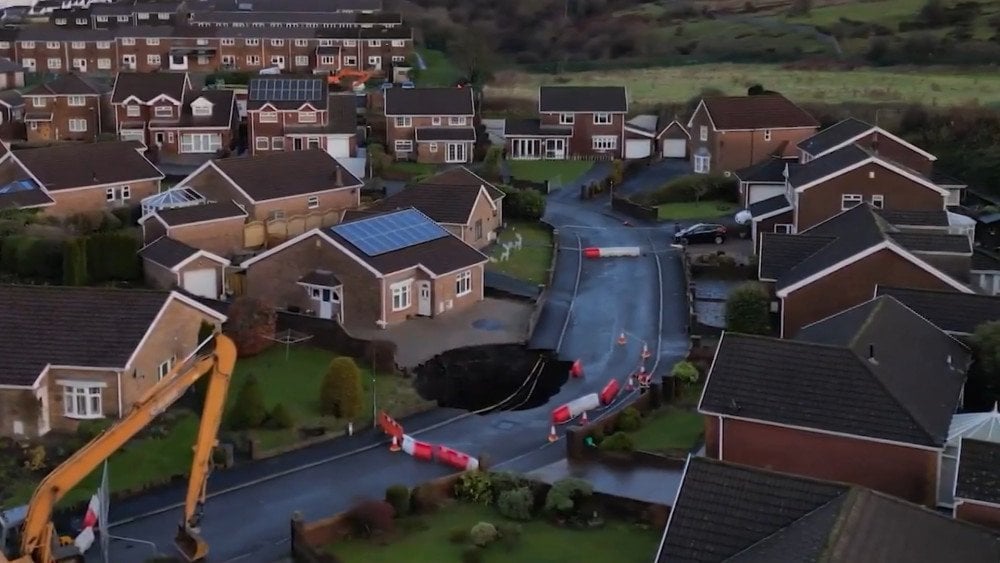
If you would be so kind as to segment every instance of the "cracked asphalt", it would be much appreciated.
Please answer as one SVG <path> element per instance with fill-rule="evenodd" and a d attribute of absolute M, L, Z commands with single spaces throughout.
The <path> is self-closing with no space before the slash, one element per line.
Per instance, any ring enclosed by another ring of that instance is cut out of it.
<path fill-rule="evenodd" d="M 577 185 L 590 179 L 586 177 L 549 195 L 545 220 L 558 229 L 558 255 L 553 282 L 531 344 L 534 348 L 556 350 L 560 360 L 582 360 L 585 378 L 569 380 L 547 404 L 531 410 L 500 412 L 479 416 L 444 408 L 406 419 L 403 426 L 418 439 L 475 454 L 486 454 L 494 467 L 528 472 L 564 458 L 565 442 L 547 443 L 551 409 L 579 396 L 600 390 L 613 377 L 622 382 L 638 365 L 644 342 L 652 355 L 645 365 L 658 376 L 668 373 L 673 364 L 686 354 L 688 307 L 679 255 L 668 243 L 673 227 L 630 227 L 610 209 L 609 199 L 580 200 Z M 380 435 L 371 429 L 355 436 L 218 473 L 212 478 L 201 532 L 212 548 L 208 561 L 272 561 L 288 555 L 289 515 L 298 510 L 309 520 L 328 516 L 343 510 L 359 497 L 381 498 L 387 486 L 398 483 L 411 485 L 452 472 L 441 465 L 416 461 L 404 454 L 388 452 Z M 173 554 L 172 539 L 181 516 L 182 486 L 176 486 L 116 503 L 111 506 L 112 536 L 131 539 L 112 541 L 111 562 L 142 561 L 158 552 Z M 581 260 L 581 246 L 639 246 L 643 254 L 639 257 Z M 623 346 L 615 341 L 622 331 L 628 336 Z M 603 164 L 598 164 L 588 175 L 600 175 Z M 101 561 L 99 554 L 90 553 L 87 561 Z M 605 413 L 590 413 L 591 420 Z"/>

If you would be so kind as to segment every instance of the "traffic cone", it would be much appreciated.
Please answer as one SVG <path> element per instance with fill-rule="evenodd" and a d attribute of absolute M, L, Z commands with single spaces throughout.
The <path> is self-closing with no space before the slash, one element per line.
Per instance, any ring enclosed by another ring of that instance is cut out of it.
<path fill-rule="evenodd" d="M 643 360 L 648 359 L 651 355 L 649 351 L 648 346 L 645 342 L 643 346 L 641 357 Z"/>
<path fill-rule="evenodd" d="M 396 452 L 401 451 L 401 447 L 398 440 L 397 436 L 393 434 L 391 443 L 388 449 L 392 452 Z"/>
<path fill-rule="evenodd" d="M 548 436 L 548 441 L 550 442 L 554 442 L 558 440 L 558 436 L 556 433 L 555 425 L 550 426 L 550 432 Z"/>
<path fill-rule="evenodd" d="M 618 338 L 617 343 L 620 345 L 625 345 L 627 341 L 626 336 L 624 332 L 621 332 L 620 336 Z"/>
<path fill-rule="evenodd" d="M 578 359 L 573 362 L 570 369 L 570 376 L 574 378 L 579 378 L 583 377 L 583 370 L 581 361 Z"/>
<path fill-rule="evenodd" d="M 629 392 L 633 391 L 635 387 L 634 383 L 634 379 L 632 375 L 630 374 L 627 380 L 625 391 Z"/>
<path fill-rule="evenodd" d="M 583 411 L 581 417 L 580 421 L 581 425 L 585 425 L 590 423 L 589 422 L 586 411 Z"/>

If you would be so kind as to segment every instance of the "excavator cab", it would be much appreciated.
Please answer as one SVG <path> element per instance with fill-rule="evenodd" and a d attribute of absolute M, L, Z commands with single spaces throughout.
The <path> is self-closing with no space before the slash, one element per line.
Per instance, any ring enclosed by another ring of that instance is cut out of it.
<path fill-rule="evenodd" d="M 201 537 L 198 531 L 189 527 L 184 524 L 180 524 L 175 539 L 175 545 L 187 561 L 192 562 L 202 561 L 208 555 L 209 549 L 208 543 Z"/>

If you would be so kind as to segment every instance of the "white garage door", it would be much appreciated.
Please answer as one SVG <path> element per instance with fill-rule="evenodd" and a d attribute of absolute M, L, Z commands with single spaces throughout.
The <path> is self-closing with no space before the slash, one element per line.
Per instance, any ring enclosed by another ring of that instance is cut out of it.
<path fill-rule="evenodd" d="M 217 275 L 216 269 L 201 269 L 184 272 L 182 280 L 182 288 L 195 295 L 208 298 L 215 299 L 219 298 Z"/>
<path fill-rule="evenodd" d="M 645 158 L 650 156 L 651 152 L 651 141 L 647 139 L 626 139 L 626 149 L 625 158 L 630 159 Z"/>
<path fill-rule="evenodd" d="M 333 136 L 327 138 L 327 152 L 332 156 L 336 158 L 350 157 L 350 138 L 338 137 L 331 137 Z"/>
<path fill-rule="evenodd" d="M 752 184 L 747 187 L 750 191 L 748 200 L 748 204 L 752 204 L 776 196 L 785 194 L 785 186 L 781 185 Z"/>
<path fill-rule="evenodd" d="M 670 158 L 684 158 L 686 154 L 687 141 L 683 139 L 664 139 L 662 145 L 663 157 Z"/>

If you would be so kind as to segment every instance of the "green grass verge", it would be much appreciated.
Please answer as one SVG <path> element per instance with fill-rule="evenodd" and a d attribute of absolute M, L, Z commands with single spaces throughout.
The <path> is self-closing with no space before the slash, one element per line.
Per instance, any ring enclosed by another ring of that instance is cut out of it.
<path fill-rule="evenodd" d="M 691 450 L 704 432 L 704 424 L 703 417 L 693 410 L 685 410 L 671 406 L 667 406 L 643 418 L 643 423 L 639 430 L 631 433 L 637 449 L 649 451 L 682 450 Z"/>
<path fill-rule="evenodd" d="M 556 186 L 566 184 L 574 181 L 590 170 L 593 165 L 593 161 L 577 160 L 512 160 L 508 162 L 510 173 L 513 178 L 527 181 L 538 182 L 549 180 Z"/>
<path fill-rule="evenodd" d="M 522 249 L 510 249 L 509 260 L 489 263 L 488 268 L 535 284 L 544 284 L 548 282 L 547 275 L 552 259 L 553 243 L 551 230 L 542 224 L 527 222 L 512 221 L 508 223 L 508 228 L 501 232 L 498 238 L 498 244 L 493 249 L 491 255 L 499 260 L 499 256 L 503 252 L 502 243 L 513 241 L 516 233 L 520 233 L 522 237 Z"/>
<path fill-rule="evenodd" d="M 462 76 L 461 71 L 451 63 L 443 52 L 435 50 L 425 49 L 421 49 L 419 52 L 428 68 L 417 71 L 415 83 L 420 87 L 452 87 Z"/>
<path fill-rule="evenodd" d="M 730 202 L 715 200 L 695 202 L 686 202 L 663 204 L 657 206 L 658 212 L 658 216 L 660 220 L 681 220 L 711 218 L 721 217 L 729 214 L 737 210 L 738 206 Z"/>
<path fill-rule="evenodd" d="M 396 161 L 388 166 L 388 171 L 413 177 L 419 177 L 428 176 L 437 171 L 438 166 L 434 164 L 408 161 Z"/>
<path fill-rule="evenodd" d="M 522 524 L 523 530 L 520 541 L 511 547 L 495 544 L 481 550 L 483 563 L 529 562 L 534 563 L 561 563 L 583 561 L 627 563 L 638 563 L 648 561 L 658 545 L 660 532 L 613 520 L 600 529 L 576 530 L 557 527 L 539 519 Z M 450 543 L 448 537 L 449 531 L 458 528 L 468 530 L 477 522 L 485 521 L 497 524 L 504 520 L 491 507 L 457 503 L 430 515 L 407 519 L 422 519 L 427 529 L 408 531 L 399 530 L 388 542 L 355 539 L 331 544 L 327 550 L 345 563 L 459 563 L 463 546 Z M 398 528 L 410 527 L 403 520 Z"/>

